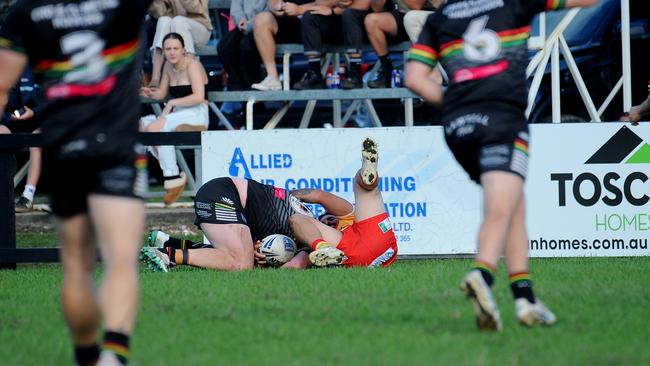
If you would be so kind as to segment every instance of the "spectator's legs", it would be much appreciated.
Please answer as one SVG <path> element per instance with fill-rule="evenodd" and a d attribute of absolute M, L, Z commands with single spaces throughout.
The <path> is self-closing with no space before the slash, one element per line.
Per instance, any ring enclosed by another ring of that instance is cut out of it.
<path fill-rule="evenodd" d="M 321 89 L 325 87 L 325 83 L 320 70 L 321 64 L 321 52 L 323 48 L 322 35 L 322 29 L 330 25 L 332 16 L 327 16 L 317 15 L 309 13 L 305 13 L 301 21 L 301 30 L 304 48 L 308 63 L 308 71 L 299 82 L 294 85 L 294 89 L 300 90 L 307 89 Z"/>
<path fill-rule="evenodd" d="M 243 75 L 243 68 L 240 63 L 242 61 L 239 57 L 240 51 L 239 46 L 241 41 L 245 36 L 239 29 L 233 29 L 233 30 L 224 35 L 217 46 L 218 56 L 224 68 L 228 75 L 228 89 L 232 91 L 237 90 L 243 90 L 244 87 L 242 79 Z"/>
<path fill-rule="evenodd" d="M 104 322 L 104 340 L 103 351 L 112 353 L 124 362 L 128 356 L 128 349 L 129 337 L 134 328 L 139 300 L 138 271 L 138 258 L 144 226 L 144 205 L 142 199 L 103 195 L 99 194 L 91 194 L 88 198 L 88 204 L 89 214 L 94 226 L 96 235 L 101 252 L 104 269 L 104 273 L 99 293 L 99 304 Z"/>
<path fill-rule="evenodd" d="M 95 247 L 92 243 L 90 221 L 86 214 L 82 214 L 61 220 L 58 224 L 58 231 L 61 242 L 60 255 L 63 270 L 62 293 L 62 306 L 64 317 L 70 331 L 78 364 L 96 361 L 99 356 L 99 349 L 97 343 L 97 332 L 100 322 L 100 312 L 95 293 L 95 287 L 94 270 L 97 257 Z"/>
<path fill-rule="evenodd" d="M 427 20 L 428 16 L 434 13 L 433 11 L 417 10 L 412 10 L 407 12 L 404 16 L 404 26 L 407 33 L 411 42 L 412 43 L 416 43 L 419 35 Z"/>
<path fill-rule="evenodd" d="M 171 22 L 171 31 L 180 34 L 183 38 L 187 54 L 196 55 L 195 45 L 204 45 L 210 40 L 211 32 L 207 28 L 200 23 L 196 21 L 183 16 L 175 16 Z"/>
<path fill-rule="evenodd" d="M 362 50 L 363 43 L 364 21 L 367 11 L 349 8 L 341 14 L 344 44 L 349 63 L 348 67 L 347 78 L 341 84 L 342 89 L 348 89 L 361 88 L 363 85 L 361 72 Z"/>
<path fill-rule="evenodd" d="M 391 86 L 391 75 L 393 68 L 389 55 L 386 35 L 397 35 L 398 27 L 396 20 L 392 13 L 388 12 L 383 12 L 379 13 L 371 13 L 366 16 L 364 21 L 369 40 L 379 59 L 381 67 L 375 80 L 368 81 L 368 86 L 372 88 L 386 88 Z"/>
<path fill-rule="evenodd" d="M 248 33 L 240 40 L 239 47 L 239 52 L 238 59 L 241 65 L 242 83 L 245 89 L 250 89 L 252 84 L 261 79 L 261 70 L 260 66 L 261 62 L 260 57 L 255 42 L 254 36 L 252 32 Z"/>
<path fill-rule="evenodd" d="M 152 76 L 151 85 L 159 85 L 162 72 L 162 68 L 164 61 L 164 57 L 162 53 L 162 41 L 165 35 L 171 32 L 171 24 L 172 18 L 164 16 L 159 18 L 156 24 L 156 29 L 153 42 L 151 49 L 152 59 Z"/>
<path fill-rule="evenodd" d="M 255 16 L 253 20 L 253 30 L 255 42 L 268 76 L 277 80 L 278 77 L 275 60 L 276 45 L 274 36 L 278 33 L 278 23 L 274 15 L 269 12 L 262 12 Z"/>

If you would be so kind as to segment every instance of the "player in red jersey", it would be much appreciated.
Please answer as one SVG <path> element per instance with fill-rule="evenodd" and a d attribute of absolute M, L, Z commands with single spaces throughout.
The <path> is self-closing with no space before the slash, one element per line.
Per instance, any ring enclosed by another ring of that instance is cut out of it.
<path fill-rule="evenodd" d="M 396 260 L 398 248 L 396 239 L 386 211 L 381 193 L 378 188 L 379 177 L 377 172 L 378 156 L 377 144 L 372 138 L 368 137 L 363 141 L 362 154 L 362 166 L 355 176 L 354 194 L 356 203 L 353 215 L 347 215 L 339 219 L 339 228 L 333 228 L 305 215 L 294 215 L 288 220 L 299 243 L 311 247 L 312 251 L 309 256 L 310 261 L 316 266 L 344 265 L 349 267 L 356 266 L 374 267 L 381 266 L 385 267 L 390 265 Z M 312 202 L 308 194 L 299 198 L 306 202 Z"/>

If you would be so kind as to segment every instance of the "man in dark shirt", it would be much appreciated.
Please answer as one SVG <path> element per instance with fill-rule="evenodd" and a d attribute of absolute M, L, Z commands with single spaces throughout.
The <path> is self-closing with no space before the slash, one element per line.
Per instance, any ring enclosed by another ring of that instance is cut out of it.
<path fill-rule="evenodd" d="M 139 113 L 137 79 L 139 64 L 134 61 L 138 49 L 140 24 L 151 0 L 118 0 L 110 1 L 88 0 L 67 1 L 57 0 L 19 1 L 11 7 L 0 32 L 0 113 L 4 110 L 8 90 L 13 86 L 28 62 L 44 95 L 40 112 L 36 117 L 41 122 L 44 144 L 44 166 L 51 176 L 52 188 L 51 206 L 59 221 L 59 233 L 62 244 L 60 255 L 63 265 L 62 301 L 64 314 L 74 345 L 77 364 L 84 365 L 118 365 L 127 363 L 129 337 L 134 327 L 138 303 L 137 257 L 144 221 L 143 191 L 146 187 L 146 162 L 140 159 L 135 149 Z M 93 233 L 100 245 L 105 272 L 99 294 L 95 296 L 94 271 L 97 256 L 93 243 Z M 101 356 L 97 341 L 97 332 L 101 321 L 105 332 Z"/>
<path fill-rule="evenodd" d="M 525 113 L 527 88 L 525 74 L 527 62 L 527 42 L 532 18 L 539 12 L 561 8 L 594 5 L 598 0 L 449 0 L 438 12 L 430 16 L 417 42 L 409 52 L 406 85 L 430 103 L 441 104 L 443 97 L 441 86 L 428 76 L 437 62 L 441 62 L 450 79 L 443 106 L 443 121 L 447 143 L 457 160 L 475 182 L 484 188 L 484 220 L 480 228 L 478 250 L 474 267 L 462 280 L 461 288 L 473 302 L 479 328 L 485 330 L 501 330 L 502 325 L 499 311 L 492 295 L 491 288 L 499 259 L 504 254 L 515 303 L 516 316 L 521 323 L 530 326 L 535 324 L 552 325 L 557 318 L 534 294 L 528 271 L 527 235 L 525 229 L 525 201 L 523 187 L 528 161 L 528 128 Z"/>

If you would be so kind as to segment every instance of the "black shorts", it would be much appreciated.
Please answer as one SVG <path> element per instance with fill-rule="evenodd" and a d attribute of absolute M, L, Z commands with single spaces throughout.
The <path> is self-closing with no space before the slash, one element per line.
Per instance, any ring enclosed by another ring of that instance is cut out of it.
<path fill-rule="evenodd" d="M 195 200 L 195 224 L 200 227 L 200 223 L 223 224 L 240 224 L 247 225 L 247 221 L 243 206 L 237 189 L 232 179 L 227 177 L 222 177 L 211 180 L 200 187 L 196 195 Z"/>
<path fill-rule="evenodd" d="M 407 41 L 411 42 L 404 25 L 404 19 L 405 13 L 402 13 L 395 9 L 390 11 L 391 14 L 394 18 L 396 22 L 397 26 L 397 32 L 395 36 L 387 34 L 387 40 L 391 43 L 399 43 Z"/>
<path fill-rule="evenodd" d="M 447 113 L 443 118 L 446 142 L 458 162 L 475 182 L 480 184 L 480 175 L 489 171 L 501 171 L 510 172 L 526 179 L 528 160 L 528 143 L 529 139 L 527 119 L 523 110 L 515 106 L 494 104 L 484 105 L 466 106 L 462 112 L 453 113 Z"/>
<path fill-rule="evenodd" d="M 19 121 L 8 119 L 3 120 L 0 124 L 5 126 L 13 133 L 31 133 L 41 126 L 35 118 L 31 118 L 31 119 L 23 121 Z"/>
<path fill-rule="evenodd" d="M 62 218 L 67 218 L 79 214 L 87 212 L 88 207 L 87 200 L 90 194 L 106 195 L 130 198 L 143 199 L 147 189 L 148 180 L 146 156 L 142 154 L 134 154 L 128 158 L 113 160 L 105 160 L 86 158 L 63 160 L 50 157 L 58 155 L 46 147 L 43 152 L 43 165 L 44 171 L 43 175 L 48 177 L 52 185 L 50 206 L 54 214 Z"/>
<path fill-rule="evenodd" d="M 276 44 L 285 43 L 302 43 L 301 19 L 296 17 L 282 16 L 279 17 L 273 14 L 278 24 L 278 32 L 274 37 Z"/>

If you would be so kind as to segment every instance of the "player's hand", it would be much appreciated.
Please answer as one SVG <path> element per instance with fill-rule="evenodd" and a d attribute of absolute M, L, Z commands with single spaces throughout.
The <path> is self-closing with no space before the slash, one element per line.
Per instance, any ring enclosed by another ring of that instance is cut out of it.
<path fill-rule="evenodd" d="M 34 114 L 33 110 L 26 106 L 23 107 L 24 111 L 24 112 L 18 116 L 14 114 L 11 115 L 11 119 L 14 120 L 19 121 L 23 121 L 31 119 L 34 115 Z"/>
<path fill-rule="evenodd" d="M 315 5 L 310 9 L 310 13 L 313 14 L 317 15 L 328 16 L 332 15 L 332 8 L 322 5 Z"/>
<path fill-rule="evenodd" d="M 266 258 L 265 254 L 258 252 L 258 250 L 262 245 L 261 241 L 257 240 L 254 245 L 254 257 L 255 265 L 261 267 L 266 266 Z"/>
<path fill-rule="evenodd" d="M 282 9 L 286 15 L 291 16 L 297 16 L 301 15 L 301 13 L 300 6 L 294 3 L 293 3 L 288 2 L 283 4 Z"/>

